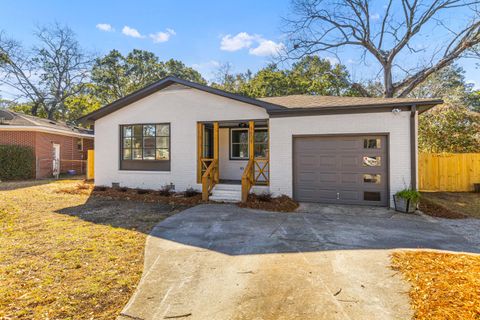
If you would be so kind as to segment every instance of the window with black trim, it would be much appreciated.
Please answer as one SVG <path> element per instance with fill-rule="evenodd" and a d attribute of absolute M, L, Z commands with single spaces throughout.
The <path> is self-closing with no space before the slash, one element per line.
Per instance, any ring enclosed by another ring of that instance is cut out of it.
<path fill-rule="evenodd" d="M 245 160 L 249 159 L 248 131 L 248 129 L 242 128 L 231 128 L 230 131 L 230 158 L 236 160 Z M 255 129 L 254 136 L 254 150 L 256 158 L 266 158 L 268 155 L 268 130 L 264 128 Z"/>
<path fill-rule="evenodd" d="M 168 168 L 160 163 L 170 162 L 170 124 L 166 123 L 161 123 L 157 124 L 145 124 L 121 125 L 121 136 L 120 155 L 122 162 L 121 169 L 144 170 L 165 170 Z"/>

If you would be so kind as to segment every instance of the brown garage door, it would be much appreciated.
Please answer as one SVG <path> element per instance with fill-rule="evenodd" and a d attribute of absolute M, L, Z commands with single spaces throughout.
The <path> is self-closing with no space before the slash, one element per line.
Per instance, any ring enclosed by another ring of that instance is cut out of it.
<path fill-rule="evenodd" d="M 297 201 L 347 204 L 362 204 L 386 206 L 388 202 L 387 188 L 388 184 L 387 177 L 387 141 L 386 136 L 303 136 L 293 138 L 293 189 L 294 197 Z"/>

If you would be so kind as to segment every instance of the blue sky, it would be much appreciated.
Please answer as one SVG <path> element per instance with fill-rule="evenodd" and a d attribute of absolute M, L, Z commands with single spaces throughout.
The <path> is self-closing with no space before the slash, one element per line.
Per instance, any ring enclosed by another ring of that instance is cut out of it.
<path fill-rule="evenodd" d="M 34 44 L 33 32 L 36 25 L 43 25 L 55 22 L 69 25 L 77 35 L 82 46 L 89 51 L 99 54 L 104 54 L 114 48 L 126 53 L 135 48 L 152 51 L 163 60 L 172 58 L 178 59 L 200 71 L 207 79 L 212 80 L 212 73 L 220 63 L 230 62 L 235 72 L 242 72 L 248 69 L 255 71 L 264 66 L 270 61 L 269 53 L 281 47 L 284 40 L 281 17 L 288 14 L 290 6 L 289 0 L 195 1 L 100 1 L 83 0 L 79 1 L 17 1 L 2 1 L 0 13 L 0 29 L 8 35 L 21 41 L 27 46 Z M 365 80 L 376 75 L 379 67 L 368 60 L 366 65 L 360 62 L 359 51 L 349 49 L 340 51 L 338 56 L 342 63 L 346 64 L 354 80 Z M 463 60 L 459 63 L 465 68 L 467 80 L 471 80 L 480 86 L 480 76 L 474 61 Z M 336 61 L 335 55 L 327 53 L 320 56 Z M 376 2 L 379 6 L 377 11 L 381 12 L 381 2 Z"/>

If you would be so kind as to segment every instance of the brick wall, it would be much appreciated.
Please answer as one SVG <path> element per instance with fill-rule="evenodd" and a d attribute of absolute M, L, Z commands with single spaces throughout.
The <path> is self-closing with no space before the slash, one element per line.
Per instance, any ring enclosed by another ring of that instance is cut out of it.
<path fill-rule="evenodd" d="M 60 144 L 61 172 L 63 173 L 71 169 L 75 170 L 79 173 L 85 173 L 86 168 L 86 164 L 77 160 L 87 160 L 87 149 L 93 149 L 93 139 L 83 138 L 83 150 L 78 150 L 77 143 L 81 138 L 60 135 L 48 133 L 27 131 L 0 131 L 0 144 L 9 145 L 16 145 L 29 146 L 35 148 L 36 164 L 36 178 L 46 178 L 52 176 L 53 156 L 53 143 Z"/>

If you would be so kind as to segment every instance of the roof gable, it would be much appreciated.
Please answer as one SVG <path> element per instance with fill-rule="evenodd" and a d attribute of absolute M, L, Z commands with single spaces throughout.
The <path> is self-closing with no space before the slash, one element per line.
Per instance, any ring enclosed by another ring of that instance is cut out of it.
<path fill-rule="evenodd" d="M 264 108 L 268 112 L 274 110 L 279 110 L 284 109 L 284 107 L 259 100 L 236 94 L 234 94 L 218 89 L 170 76 L 169 76 L 150 85 L 134 92 L 103 107 L 95 111 L 80 118 L 79 121 L 94 121 L 99 119 L 124 107 L 142 99 L 152 94 L 168 87 L 174 84 L 178 84 L 231 99 Z"/>

